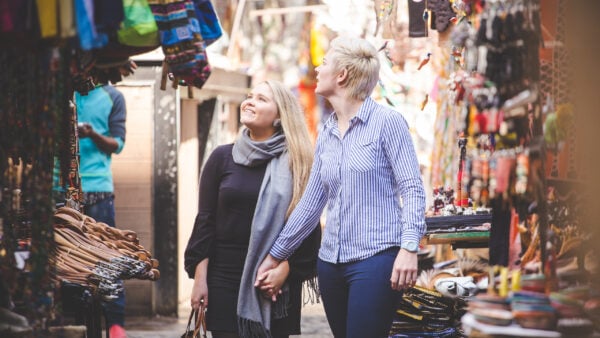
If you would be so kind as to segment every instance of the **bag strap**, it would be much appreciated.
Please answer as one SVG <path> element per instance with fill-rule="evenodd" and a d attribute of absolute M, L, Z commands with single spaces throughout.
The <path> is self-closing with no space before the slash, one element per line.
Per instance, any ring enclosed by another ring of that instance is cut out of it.
<path fill-rule="evenodd" d="M 205 316 L 205 309 L 203 305 L 202 305 L 197 312 L 197 316 L 196 321 L 195 328 L 193 336 L 195 338 L 207 338 L 207 332 Z M 202 334 L 200 337 L 200 332 L 202 332 Z"/>
<path fill-rule="evenodd" d="M 196 310 L 194 309 L 192 309 L 190 313 L 186 329 L 186 332 L 189 332 L 191 329 L 192 318 L 194 318 L 196 322 L 196 318 L 198 317 L 198 314 Z M 195 338 L 195 333 L 194 336 Z"/>

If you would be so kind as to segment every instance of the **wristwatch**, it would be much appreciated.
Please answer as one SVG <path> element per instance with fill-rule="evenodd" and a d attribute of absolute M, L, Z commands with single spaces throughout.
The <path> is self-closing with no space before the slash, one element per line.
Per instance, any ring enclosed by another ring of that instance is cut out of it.
<path fill-rule="evenodd" d="M 418 243 L 415 241 L 410 240 L 408 241 L 403 241 L 401 244 L 401 248 L 406 250 L 412 253 L 414 253 L 418 252 Z"/>

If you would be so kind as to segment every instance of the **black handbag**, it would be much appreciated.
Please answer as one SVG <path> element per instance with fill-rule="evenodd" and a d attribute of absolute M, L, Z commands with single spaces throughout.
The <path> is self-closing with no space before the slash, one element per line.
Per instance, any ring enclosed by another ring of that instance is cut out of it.
<path fill-rule="evenodd" d="M 186 329 L 184 333 L 180 338 L 207 338 L 207 333 L 205 317 L 205 310 L 203 306 L 198 310 L 191 310 Z M 194 320 L 194 325 L 192 328 L 192 317 Z"/>

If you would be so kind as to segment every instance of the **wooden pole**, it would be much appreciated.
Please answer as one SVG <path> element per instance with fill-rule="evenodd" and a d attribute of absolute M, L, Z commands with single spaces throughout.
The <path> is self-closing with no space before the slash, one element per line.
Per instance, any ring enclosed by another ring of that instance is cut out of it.
<path fill-rule="evenodd" d="M 234 46 L 238 38 L 239 34 L 239 28 L 243 12 L 244 12 L 246 0 L 240 0 L 236 8 L 236 12 L 232 28 L 231 33 L 229 44 L 227 51 L 227 57 L 230 61 L 233 57 Z"/>

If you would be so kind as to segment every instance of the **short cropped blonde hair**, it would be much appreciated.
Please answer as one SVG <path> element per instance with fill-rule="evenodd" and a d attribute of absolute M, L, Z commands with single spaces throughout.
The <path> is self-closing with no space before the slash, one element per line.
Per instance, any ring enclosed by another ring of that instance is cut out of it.
<path fill-rule="evenodd" d="M 377 54 L 376 48 L 370 43 L 364 39 L 348 37 L 338 37 L 331 41 L 329 51 L 336 70 L 340 71 L 345 68 L 348 73 L 348 78 L 346 85 L 349 91 L 349 97 L 354 99 L 363 100 L 370 96 L 377 83 L 379 77 L 380 63 Z"/>

